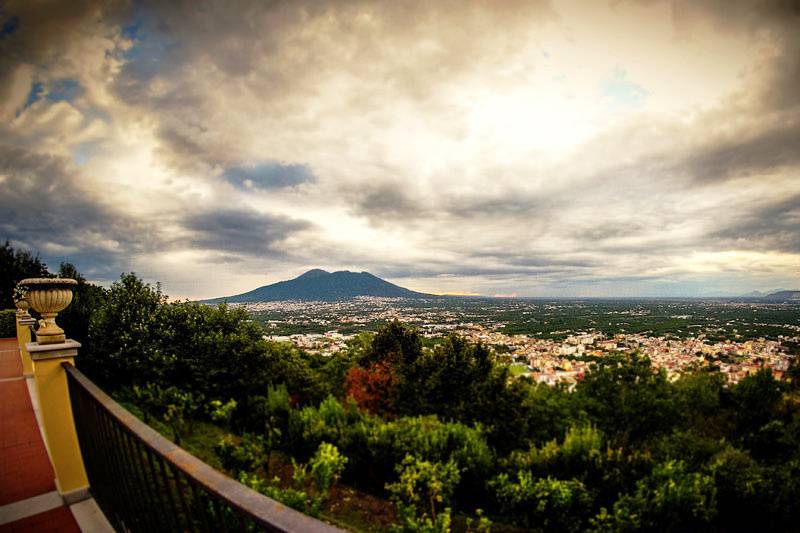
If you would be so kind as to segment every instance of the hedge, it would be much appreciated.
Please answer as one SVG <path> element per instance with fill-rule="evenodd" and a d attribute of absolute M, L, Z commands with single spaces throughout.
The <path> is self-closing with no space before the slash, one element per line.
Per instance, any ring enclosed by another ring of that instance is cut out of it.
<path fill-rule="evenodd" d="M 0 310 L 0 338 L 16 337 L 16 324 L 15 319 L 16 311 L 13 309 Z"/>

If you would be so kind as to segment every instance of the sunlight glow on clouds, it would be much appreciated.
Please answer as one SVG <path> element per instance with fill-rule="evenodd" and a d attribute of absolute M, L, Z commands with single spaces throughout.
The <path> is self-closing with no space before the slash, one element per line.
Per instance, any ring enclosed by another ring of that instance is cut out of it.
<path fill-rule="evenodd" d="M 132 268 L 177 297 L 208 297 L 239 292 L 302 273 L 309 268 L 367 270 L 414 289 L 438 293 L 598 296 L 741 294 L 755 289 L 800 288 L 800 92 L 800 14 L 791 2 L 763 1 L 463 2 L 262 2 L 50 1 L 47 8 L 11 0 L 0 15 L 0 237 L 39 251 L 48 262 L 71 261 L 96 280 L 109 280 Z M 37 201 L 52 212 L 37 218 Z"/>

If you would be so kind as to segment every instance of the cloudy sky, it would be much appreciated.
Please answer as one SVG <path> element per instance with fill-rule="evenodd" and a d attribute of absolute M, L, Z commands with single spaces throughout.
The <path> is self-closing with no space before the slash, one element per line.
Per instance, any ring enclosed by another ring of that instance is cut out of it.
<path fill-rule="evenodd" d="M 231 294 L 297 275 L 310 268 L 366 270 L 409 288 L 430 292 L 567 296 L 710 295 L 800 287 L 800 1 L 532 1 L 328 2 L 320 1 L 152 2 L 11 0 L 0 3 L 0 238 L 38 252 L 52 266 L 70 260 L 91 279 L 107 283 L 126 270 L 162 284 L 169 296 L 196 298 Z"/>

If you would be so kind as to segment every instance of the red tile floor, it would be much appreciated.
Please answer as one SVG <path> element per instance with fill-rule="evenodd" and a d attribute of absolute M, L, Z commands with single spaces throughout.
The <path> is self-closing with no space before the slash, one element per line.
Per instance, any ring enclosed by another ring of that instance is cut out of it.
<path fill-rule="evenodd" d="M 25 380 L 22 376 L 22 367 L 16 339 L 0 339 L 0 507 L 55 490 L 54 475 L 35 417 Z M 15 532 L 80 532 L 78 525 L 69 509 L 64 506 L 12 522 L 0 525 L 0 533 Z"/>

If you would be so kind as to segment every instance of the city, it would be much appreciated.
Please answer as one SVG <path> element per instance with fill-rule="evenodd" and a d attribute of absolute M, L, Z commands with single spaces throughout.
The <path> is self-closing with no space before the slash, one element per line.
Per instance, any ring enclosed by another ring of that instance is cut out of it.
<path fill-rule="evenodd" d="M 594 359 L 614 353 L 637 353 L 648 357 L 656 368 L 663 368 L 673 380 L 684 370 L 714 365 L 733 383 L 764 368 L 770 368 L 777 379 L 782 379 L 800 342 L 800 310 L 795 306 L 718 301 L 598 302 L 537 302 L 522 300 L 432 300 L 422 303 L 418 301 L 364 297 L 346 302 L 261 302 L 242 305 L 267 330 L 265 338 L 277 342 L 290 342 L 306 352 L 333 356 L 361 331 L 368 331 L 383 323 L 394 320 L 416 326 L 431 346 L 451 333 L 490 346 L 500 359 L 507 361 L 513 377 L 527 376 L 535 381 L 553 385 L 562 382 L 570 385 L 581 379 Z M 536 314 L 566 329 L 549 330 L 543 318 L 540 325 L 545 329 L 527 334 L 508 334 L 509 323 L 499 319 L 513 317 L 512 327 L 520 317 L 528 318 Z M 572 324 L 582 325 L 588 315 L 597 323 L 603 318 L 627 317 L 623 325 L 635 331 L 602 332 L 592 328 L 570 328 Z M 691 313 L 666 317 L 676 325 L 658 335 L 645 330 L 654 314 L 665 307 Z M 575 308 L 583 309 L 583 316 L 574 316 Z"/>

